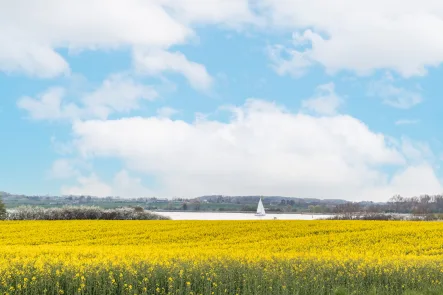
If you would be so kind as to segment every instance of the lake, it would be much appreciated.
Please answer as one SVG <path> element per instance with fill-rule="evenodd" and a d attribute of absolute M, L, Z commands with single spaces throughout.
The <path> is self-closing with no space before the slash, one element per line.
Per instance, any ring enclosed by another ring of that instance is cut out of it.
<path fill-rule="evenodd" d="M 154 212 L 160 215 L 169 217 L 173 220 L 272 220 L 275 218 L 279 220 L 310 220 L 323 219 L 334 216 L 332 215 L 323 215 L 301 214 L 267 214 L 263 217 L 255 216 L 255 213 L 234 213 L 212 212 L 166 212 Z"/>

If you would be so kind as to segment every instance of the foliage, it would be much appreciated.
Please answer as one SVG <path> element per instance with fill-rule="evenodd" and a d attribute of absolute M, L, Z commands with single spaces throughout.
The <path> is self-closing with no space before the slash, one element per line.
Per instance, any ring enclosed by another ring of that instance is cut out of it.
<path fill-rule="evenodd" d="M 397 214 L 393 214 L 385 213 L 387 214 L 373 213 L 358 213 L 354 214 L 346 214 L 342 215 L 338 214 L 324 219 L 329 220 L 369 220 L 404 221 L 432 221 L 443 220 L 443 214 L 439 213 L 440 214 L 434 214 L 430 213 L 422 215 L 415 215 L 403 214 L 405 215 Z"/>
<path fill-rule="evenodd" d="M 134 211 L 139 213 L 144 212 L 144 211 L 143 207 L 139 206 L 135 206 L 137 207 L 134 207 Z"/>
<path fill-rule="evenodd" d="M 152 213 L 143 211 L 143 208 L 133 208 L 104 209 L 93 206 L 67 206 L 60 208 L 47 208 L 26 206 L 22 206 L 16 208 L 7 214 L 7 219 L 10 220 L 82 220 L 86 219 L 95 220 L 164 220 L 169 218 Z"/>
<path fill-rule="evenodd" d="M 5 205 L 2 200 L 2 199 L 0 194 L 0 220 L 4 220 L 6 217 L 7 212 L 6 209 Z"/>
<path fill-rule="evenodd" d="M 407 216 L 402 215 L 388 214 L 368 213 L 360 214 L 362 213 L 358 213 L 356 214 L 345 214 L 341 215 L 341 214 L 325 218 L 327 220 L 382 220 L 391 221 L 398 220 L 396 221 L 415 220 L 423 220 L 423 218 L 417 218 L 411 215 L 411 216 L 407 215 Z"/>
<path fill-rule="evenodd" d="M 244 205 L 241 209 L 241 211 L 248 212 L 254 212 L 258 209 L 257 208 L 256 206 Z"/>
<path fill-rule="evenodd" d="M 441 294 L 443 278 L 443 237 L 440 233 L 443 229 L 443 224 L 435 222 L 322 221 L 128 221 L 7 221 L 0 224 L 0 294 L 225 294 L 255 294 L 259 295 L 290 294 Z"/>
<path fill-rule="evenodd" d="M 188 208 L 188 206 L 186 202 L 183 202 L 182 206 L 182 210 L 187 210 Z"/>
<path fill-rule="evenodd" d="M 424 195 L 407 198 L 399 195 L 395 195 L 386 203 L 380 203 L 364 202 L 360 203 L 352 202 L 336 205 L 331 212 L 347 215 L 345 214 L 363 213 L 361 212 L 370 213 L 404 213 L 420 215 L 424 216 L 432 214 L 443 213 L 443 195 Z"/>

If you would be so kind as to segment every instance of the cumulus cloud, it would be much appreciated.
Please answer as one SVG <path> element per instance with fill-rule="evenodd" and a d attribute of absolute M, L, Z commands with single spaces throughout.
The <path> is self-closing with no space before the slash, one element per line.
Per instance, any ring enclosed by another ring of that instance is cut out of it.
<path fill-rule="evenodd" d="M 252 12 L 250 1 L 246 0 L 208 0 L 204 1 L 196 0 L 160 0 L 167 8 L 173 12 L 172 15 L 189 24 L 221 24 L 226 27 L 237 28 L 244 24 L 261 24 L 262 22 L 257 15 Z"/>
<path fill-rule="evenodd" d="M 17 103 L 18 107 L 27 111 L 28 111 L 31 118 L 38 120 L 44 119 L 49 120 L 55 120 L 60 119 L 67 115 L 67 111 L 62 111 L 62 99 L 65 93 L 65 89 L 58 87 L 54 87 L 47 90 L 46 92 L 39 95 L 35 98 L 30 97 L 26 96 L 21 98 Z"/>
<path fill-rule="evenodd" d="M 394 174 L 390 180 L 388 185 L 383 186 L 379 186 L 364 190 L 360 196 L 365 196 L 361 199 L 387 201 L 388 197 L 382 198 L 378 196 L 387 196 L 391 197 L 397 194 L 406 197 L 418 196 L 424 194 L 442 194 L 442 189 L 441 180 L 436 175 L 434 168 L 428 164 L 422 164 L 418 165 L 411 165 L 399 170 L 396 174 Z"/>
<path fill-rule="evenodd" d="M 440 33 L 443 29 L 443 2 L 436 0 L 428 0 L 420 2 L 412 0 L 403 1 L 397 0 L 387 2 L 380 0 L 371 1 L 359 0 L 345 0 L 340 2 L 324 0 L 296 0 L 292 1 L 282 0 L 263 0 L 258 2 L 263 13 L 272 25 L 294 31 L 292 46 L 281 46 L 270 52 L 276 53 L 280 51 L 280 55 L 273 57 L 277 69 L 282 73 L 299 73 L 309 66 L 321 65 L 331 74 L 344 70 L 352 71 L 360 75 L 369 74 L 378 69 L 390 69 L 405 77 L 426 75 L 428 67 L 438 66 L 443 60 L 443 41 L 440 37 Z"/>
<path fill-rule="evenodd" d="M 134 53 L 134 62 L 136 69 L 140 72 L 152 75 L 157 75 L 163 72 L 172 72 L 179 73 L 186 77 L 192 87 L 201 90 L 205 90 L 209 89 L 213 82 L 212 78 L 208 73 L 205 66 L 188 60 L 181 52 L 170 52 L 163 50 L 136 50 Z"/>
<path fill-rule="evenodd" d="M 140 100 L 152 100 L 158 95 L 151 87 L 138 83 L 131 78 L 123 75 L 110 75 L 94 92 L 86 93 L 81 97 L 79 104 L 71 102 L 62 102 L 66 94 L 65 89 L 58 87 L 49 89 L 44 93 L 39 95 L 35 98 L 26 96 L 21 98 L 17 103 L 18 107 L 28 112 L 30 118 L 38 120 L 56 120 L 67 119 L 72 120 L 90 118 L 95 118 L 106 119 L 110 115 L 114 113 L 126 113 L 139 108 L 139 104 Z"/>
<path fill-rule="evenodd" d="M 77 176 L 79 176 L 79 171 L 76 169 L 71 161 L 67 159 L 59 159 L 55 161 L 54 162 L 49 173 L 49 174 L 51 178 L 60 179 L 68 179 Z"/>
<path fill-rule="evenodd" d="M 98 0 L 91 1 L 81 0 L 75 2 L 64 0 L 60 1 L 44 0 L 30 2 L 20 0 L 9 3 L 4 2 L 0 7 L 0 35 L 1 44 L 7 45 L 6 49 L 0 49 L 0 65 L 3 70 L 15 70 L 30 74 L 54 76 L 65 71 L 67 66 L 65 60 L 57 53 L 56 48 L 64 48 L 80 50 L 107 48 L 116 48 L 127 45 L 139 44 L 157 46 L 168 46 L 185 41 L 192 31 L 172 18 L 165 11 L 156 1 L 139 1 L 135 0 L 125 1 L 114 0 L 110 1 Z"/>
<path fill-rule="evenodd" d="M 424 146 L 402 140 L 394 144 L 382 134 L 373 132 L 362 122 L 352 116 L 337 114 L 342 102 L 331 84 L 320 86 L 316 95 L 302 103 L 302 113 L 292 113 L 278 105 L 259 100 L 249 100 L 245 105 L 230 108 L 234 116 L 228 123 L 198 116 L 193 123 L 170 119 L 172 112 L 165 109 L 158 112 L 160 116 L 110 119 L 111 114 L 129 112 L 138 108 L 140 101 L 154 99 L 155 91 L 127 76 L 109 77 L 95 92 L 82 94 L 78 101 L 69 101 L 67 89 L 54 87 L 35 97 L 22 97 L 17 104 L 34 119 L 60 120 L 65 119 L 73 121 L 74 144 L 68 148 L 86 158 L 103 157 L 117 158 L 124 162 L 127 169 L 154 176 L 159 188 L 155 191 L 165 196 L 178 195 L 194 196 L 202 194 L 275 194 L 309 197 L 385 200 L 395 193 L 415 194 L 441 192 L 441 185 L 432 167 Z M 344 0 L 339 2 L 324 0 L 260 0 L 256 1 L 238 0 L 91 0 L 45 0 L 31 1 L 17 0 L 0 6 L 0 71 L 22 73 L 39 77 L 51 77 L 70 72 L 69 64 L 59 52 L 129 48 L 132 52 L 134 67 L 145 74 L 154 75 L 171 72 L 183 75 L 195 89 L 206 90 L 212 86 L 213 79 L 204 65 L 190 60 L 180 52 L 171 50 L 173 46 L 196 40 L 195 27 L 208 24 L 237 29 L 250 24 L 272 31 L 282 29 L 293 33 L 290 45 L 275 44 L 269 47 L 268 52 L 275 70 L 282 75 L 302 76 L 313 66 L 322 66 L 330 75 L 345 70 L 365 75 L 380 69 L 389 69 L 405 77 L 425 75 L 428 67 L 439 65 L 443 59 L 443 42 L 439 33 L 443 28 L 443 5 L 441 1 L 382 1 Z M 152 192 L 123 170 L 109 184 L 93 173 L 88 176 L 77 174 L 62 161 L 52 167 L 60 175 L 75 175 L 78 185 L 63 188 L 64 193 L 85 193 L 99 195 L 127 195 L 133 187 L 137 188 L 133 195 Z M 373 84 L 372 92 L 387 104 L 399 108 L 408 108 L 423 101 L 419 92 L 395 85 L 392 81 Z"/>
<path fill-rule="evenodd" d="M 276 72 L 278 74 L 282 76 L 285 75 L 290 75 L 296 78 L 298 78 L 304 75 L 312 65 L 310 61 L 305 58 L 305 54 L 302 52 L 288 48 L 282 45 L 273 45 L 267 47 L 267 52 L 270 59 L 272 63 L 272 67 Z"/>
<path fill-rule="evenodd" d="M 312 98 L 302 101 L 302 108 L 303 108 L 309 111 L 312 111 L 318 114 L 327 115 L 332 115 L 336 114 L 338 109 L 343 102 L 343 100 L 335 91 L 335 87 L 334 83 L 329 83 L 318 86 L 316 90 L 316 94 Z"/>
<path fill-rule="evenodd" d="M 106 119 L 111 113 L 126 113 L 139 108 L 139 102 L 142 100 L 151 100 L 156 98 L 157 94 L 155 90 L 149 86 L 139 83 L 128 77 L 120 75 L 112 75 L 102 83 L 102 84 L 97 90 L 82 97 L 83 110 L 88 113 L 92 117 L 96 117 Z"/>
<path fill-rule="evenodd" d="M 136 197 L 147 197 L 154 196 L 152 192 L 143 185 L 140 178 L 133 177 L 125 170 L 120 170 L 114 177 L 111 183 L 107 183 L 102 180 L 94 173 L 88 176 L 79 176 L 77 179 L 78 185 L 74 186 L 64 186 L 61 191 L 63 195 L 88 195 L 102 197 L 113 196 Z"/>
<path fill-rule="evenodd" d="M 93 196 L 102 197 L 112 196 L 112 187 L 106 183 L 102 182 L 96 174 L 92 174 L 89 176 L 81 176 L 77 178 L 78 186 L 66 187 L 62 187 L 61 191 L 63 195 L 89 195 Z"/>
<path fill-rule="evenodd" d="M 418 164 L 422 165 L 428 163 L 432 163 L 436 161 L 436 157 L 430 147 L 427 143 L 413 140 L 407 137 L 402 137 L 401 142 L 401 148 L 402 152 L 409 160 L 409 162 L 415 162 L 418 166 Z"/>
<path fill-rule="evenodd" d="M 179 111 L 173 108 L 167 107 L 162 107 L 158 109 L 157 108 L 157 113 L 158 117 L 165 118 L 169 118 L 179 113 Z"/>
<path fill-rule="evenodd" d="M 381 80 L 371 83 L 369 90 L 369 96 L 381 98 L 383 103 L 390 106 L 401 109 L 408 109 L 413 107 L 423 101 L 421 94 L 416 90 L 411 90 L 401 87 L 394 85 L 392 81 Z"/>
<path fill-rule="evenodd" d="M 250 11 L 247 0 L 209 0 L 205 1 L 185 0 L 172 1 L 168 0 L 95 0 L 61 1 L 45 0 L 32 1 L 19 0 L 11 2 L 0 2 L 0 71 L 25 73 L 29 75 L 43 77 L 52 77 L 69 72 L 69 66 L 63 57 L 58 53 L 58 49 L 66 48 L 72 51 L 112 49 L 143 46 L 141 47 L 165 48 L 186 42 L 195 35 L 192 26 L 200 24 L 219 24 L 228 26 L 235 25 L 239 26 L 244 23 L 254 22 L 255 17 Z"/>
<path fill-rule="evenodd" d="M 1 36 L 2 32 L 1 23 L 0 24 L 0 42 L 2 45 L 0 48 L 0 71 L 8 73 L 25 73 L 31 77 L 50 78 L 63 74 L 69 74 L 70 68 L 68 64 L 63 57 L 54 50 L 51 46 L 39 44 L 34 44 L 32 42 L 10 40 L 7 36 Z"/>
<path fill-rule="evenodd" d="M 31 2 L 18 0 L 11 3 L 0 4 L 0 70 L 7 72 L 20 72 L 35 76 L 50 77 L 69 72 L 69 66 L 57 50 L 66 48 L 70 50 L 92 50 L 137 47 L 166 49 L 192 40 L 196 35 L 194 28 L 201 25 L 219 25 L 235 29 L 251 25 L 269 30 L 282 29 L 293 32 L 293 46 L 276 46 L 270 51 L 279 73 L 301 74 L 312 65 L 322 65 L 330 74 L 346 69 L 361 74 L 368 74 L 377 69 L 390 69 L 406 77 L 427 74 L 427 68 L 439 65 L 443 59 L 443 42 L 439 36 L 443 28 L 443 4 L 437 0 L 428 0 L 420 2 L 395 0 L 388 3 L 384 1 L 346 0 L 339 3 L 326 0 L 260 0 L 251 2 L 246 0 L 145 0 L 119 0 L 67 1 L 40 0 Z"/>
<path fill-rule="evenodd" d="M 228 122 L 198 118 L 193 123 L 156 117 L 142 118 L 127 118 L 116 120 L 76 122 L 73 127 L 74 143 L 80 155 L 86 158 L 117 158 L 123 161 L 128 169 L 156 177 L 158 188 L 155 192 L 163 196 L 196 196 L 204 194 L 223 194 L 230 195 L 247 194 L 276 195 L 331 198 L 386 200 L 398 191 L 415 186 L 407 194 L 414 192 L 440 192 L 441 186 L 431 167 L 427 162 L 409 161 L 416 155 L 411 148 L 406 154 L 400 144 L 394 144 L 382 134 L 373 132 L 362 122 L 350 116 L 340 115 L 321 117 L 289 112 L 275 104 L 259 100 L 248 100 L 246 104 L 232 109 L 234 117 Z M 392 177 L 384 170 L 387 167 L 395 168 L 396 172 Z M 411 184 L 411 177 L 416 178 Z"/>

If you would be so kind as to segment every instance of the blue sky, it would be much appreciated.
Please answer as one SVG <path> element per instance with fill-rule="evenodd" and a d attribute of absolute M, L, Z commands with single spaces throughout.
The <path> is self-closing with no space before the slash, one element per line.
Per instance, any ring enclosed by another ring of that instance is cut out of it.
<path fill-rule="evenodd" d="M 419 14 L 414 1 L 404 1 L 401 7 L 377 1 L 369 4 L 362 0 L 359 7 L 349 0 L 336 5 L 331 1 L 236 0 L 178 1 L 160 0 L 140 1 L 61 1 L 57 4 L 47 0 L 40 0 L 38 5 L 0 4 L 0 43 L 9 45 L 0 52 L 0 132 L 3 142 L 0 157 L 0 190 L 16 193 L 66 195 L 190 197 L 208 194 L 243 195 L 281 195 L 297 197 L 340 198 L 351 200 L 386 200 L 394 194 L 407 196 L 441 193 L 442 175 L 440 169 L 443 147 L 440 110 L 442 106 L 443 43 L 438 36 L 443 26 L 443 16 L 432 12 L 443 5 L 432 1 L 424 3 Z"/>

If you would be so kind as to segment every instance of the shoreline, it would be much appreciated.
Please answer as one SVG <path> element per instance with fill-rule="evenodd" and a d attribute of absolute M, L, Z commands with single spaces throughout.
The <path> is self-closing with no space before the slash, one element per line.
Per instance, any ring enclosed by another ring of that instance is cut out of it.
<path fill-rule="evenodd" d="M 235 213 L 242 214 L 255 214 L 255 211 L 206 211 L 186 210 L 145 210 L 147 211 L 155 213 L 161 212 L 168 213 L 172 212 L 183 213 L 205 213 L 220 214 L 227 213 L 231 214 Z M 266 214 L 284 214 L 305 215 L 339 215 L 336 213 L 319 213 L 299 212 L 272 212 L 267 211 Z"/>

